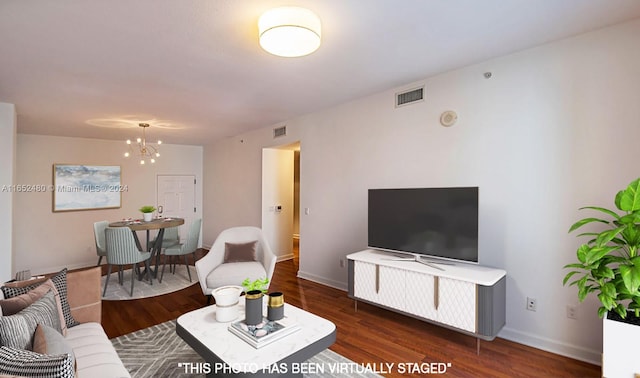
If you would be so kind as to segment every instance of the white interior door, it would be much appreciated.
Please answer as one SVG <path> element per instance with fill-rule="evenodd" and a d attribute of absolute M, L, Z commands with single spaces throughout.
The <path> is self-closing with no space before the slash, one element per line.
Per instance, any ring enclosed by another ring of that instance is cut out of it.
<path fill-rule="evenodd" d="M 195 218 L 196 212 L 195 192 L 196 184 L 196 180 L 194 175 L 157 175 L 157 206 L 159 214 L 165 217 L 176 217 L 185 219 L 184 225 L 180 226 L 179 233 L 182 242 L 187 236 L 189 226 Z"/>

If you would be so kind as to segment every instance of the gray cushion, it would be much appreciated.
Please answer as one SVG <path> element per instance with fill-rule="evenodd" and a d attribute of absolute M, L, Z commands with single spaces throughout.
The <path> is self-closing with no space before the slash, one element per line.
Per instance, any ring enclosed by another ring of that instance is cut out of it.
<path fill-rule="evenodd" d="M 256 261 L 256 249 L 257 241 L 258 240 L 244 243 L 233 243 L 225 242 L 224 263 L 245 262 Z"/>
<path fill-rule="evenodd" d="M 33 339 L 33 351 L 37 353 L 53 355 L 64 354 L 69 354 L 73 356 L 73 350 L 62 335 L 58 331 L 51 327 L 43 324 L 38 324 Z"/>
<path fill-rule="evenodd" d="M 74 367 L 74 363 L 71 356 L 67 354 L 55 355 L 46 355 L 24 350 L 3 346 L 0 349 L 0 373 L 10 375 L 42 378 L 59 377 L 66 378 L 75 377 Z"/>
<path fill-rule="evenodd" d="M 62 309 L 66 325 L 66 327 L 71 327 L 79 324 L 72 316 L 67 297 L 67 281 L 66 279 L 67 269 L 65 268 L 49 279 L 54 283 L 54 284 L 59 294 Z M 22 287 L 10 287 L 4 286 L 1 288 L 5 298 L 9 298 L 24 294 L 43 283 L 41 282 L 35 284 Z"/>
<path fill-rule="evenodd" d="M 32 350 L 32 338 L 39 323 L 53 327 L 57 332 L 61 332 L 60 319 L 54 294 L 51 290 L 48 293 L 25 309 L 14 315 L 0 317 L 0 345 L 20 349 Z"/>
<path fill-rule="evenodd" d="M 240 285 L 247 277 L 252 281 L 256 279 L 266 277 L 266 271 L 261 263 L 253 261 L 254 262 L 242 262 L 222 264 L 217 267 L 207 275 L 206 280 L 207 287 L 211 288 L 215 288 L 227 285 Z"/>

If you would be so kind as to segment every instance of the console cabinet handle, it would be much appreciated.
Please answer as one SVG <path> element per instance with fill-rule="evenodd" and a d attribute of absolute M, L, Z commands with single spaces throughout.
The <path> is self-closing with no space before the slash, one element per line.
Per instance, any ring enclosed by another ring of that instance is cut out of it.
<path fill-rule="evenodd" d="M 379 293 L 380 285 L 380 266 L 376 264 L 375 267 L 376 267 L 375 286 L 376 293 Z"/>
<path fill-rule="evenodd" d="M 438 276 L 434 276 L 434 305 L 436 310 L 438 310 L 439 304 L 439 278 Z"/>

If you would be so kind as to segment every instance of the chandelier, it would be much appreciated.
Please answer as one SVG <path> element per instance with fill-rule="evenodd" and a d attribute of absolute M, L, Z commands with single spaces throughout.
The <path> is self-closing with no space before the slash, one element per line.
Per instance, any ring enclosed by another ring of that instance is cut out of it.
<path fill-rule="evenodd" d="M 124 154 L 125 158 L 134 155 L 138 155 L 140 159 L 140 164 L 144 165 L 148 159 L 151 163 L 155 163 L 155 158 L 160 156 L 158 149 L 158 147 L 146 142 L 146 138 L 145 131 L 150 125 L 146 123 L 139 123 L 139 127 L 143 127 L 142 128 L 143 133 L 142 138 L 137 138 L 137 151 L 133 146 L 132 142 L 129 138 L 126 142 L 129 147 L 129 151 Z M 159 139 L 157 145 L 163 144 Z"/>

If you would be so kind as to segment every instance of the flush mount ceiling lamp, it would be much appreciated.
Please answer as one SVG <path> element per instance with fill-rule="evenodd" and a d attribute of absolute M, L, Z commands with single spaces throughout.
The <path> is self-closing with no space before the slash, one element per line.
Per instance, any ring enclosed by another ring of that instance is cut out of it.
<path fill-rule="evenodd" d="M 129 151 L 124 154 L 125 157 L 129 157 L 133 155 L 137 155 L 140 159 L 140 164 L 144 165 L 148 159 L 151 163 L 155 163 L 155 158 L 160 156 L 160 154 L 157 146 L 152 145 L 154 144 L 147 143 L 146 138 L 145 130 L 150 126 L 146 123 L 139 123 L 139 127 L 142 127 L 143 135 L 142 133 L 142 138 L 138 138 L 136 139 L 138 149 L 134 149 L 132 141 L 128 139 L 126 142 L 129 147 Z M 163 144 L 159 139 L 157 145 Z"/>
<path fill-rule="evenodd" d="M 274 55 L 285 57 L 298 57 L 307 55 L 312 53 L 319 48 L 321 41 L 321 22 L 317 15 L 308 9 L 297 7 L 280 7 L 265 12 L 260 18 L 258 23 L 259 29 L 260 44 L 263 49 Z"/>

